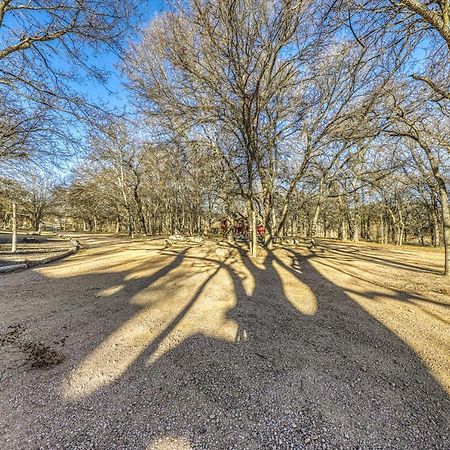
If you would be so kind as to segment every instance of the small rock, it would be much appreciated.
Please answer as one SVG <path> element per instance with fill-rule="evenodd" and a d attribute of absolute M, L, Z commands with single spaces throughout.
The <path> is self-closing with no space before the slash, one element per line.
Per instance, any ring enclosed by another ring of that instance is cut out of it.
<path fill-rule="evenodd" d="M 219 247 L 215 250 L 215 254 L 220 257 L 227 258 L 231 255 L 231 251 L 227 248 L 223 247 Z"/>

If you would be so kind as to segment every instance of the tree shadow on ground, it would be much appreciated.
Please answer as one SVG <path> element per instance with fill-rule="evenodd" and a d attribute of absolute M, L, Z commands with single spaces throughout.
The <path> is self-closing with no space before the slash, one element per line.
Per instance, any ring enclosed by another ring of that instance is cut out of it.
<path fill-rule="evenodd" d="M 119 273 L 113 284 L 122 285 L 121 296 L 114 293 L 96 304 L 86 322 L 88 343 L 70 363 L 76 372 L 98 347 L 110 358 L 113 353 L 114 340 L 108 340 L 127 322 L 147 310 L 134 336 L 145 335 L 164 312 L 168 302 L 177 301 L 177 284 L 190 285 L 190 293 L 158 334 L 145 337 L 147 342 L 119 372 L 87 392 L 81 384 L 82 396 L 67 398 L 67 389 L 76 392 L 75 386 L 67 384 L 67 368 L 55 369 L 63 388 L 42 393 L 41 411 L 45 409 L 46 427 L 37 418 L 29 419 L 27 434 L 34 437 L 36 446 L 58 447 L 63 442 L 66 448 L 130 448 L 143 450 L 153 448 L 261 448 L 449 448 L 448 432 L 449 402 L 446 392 L 428 372 L 422 361 L 405 343 L 367 313 L 342 290 L 318 272 L 305 254 L 290 250 L 287 258 L 272 252 L 256 263 L 236 247 L 234 256 L 222 261 L 211 252 L 198 255 L 187 250 L 175 254 L 170 263 L 150 275 L 134 279 Z M 201 332 L 194 327 L 189 334 L 188 315 L 194 315 L 193 324 L 217 315 L 217 310 L 225 311 L 215 331 Z M 291 297 L 297 288 L 297 295 L 315 299 L 315 307 L 303 314 Z M 79 287 L 101 282 L 103 274 L 92 274 L 75 280 Z M 233 322 L 233 339 L 224 339 L 219 328 Z M 102 361 L 99 357 L 90 368 L 102 372 Z M 81 377 L 72 382 L 90 384 L 90 377 Z M 194 311 L 207 297 L 211 297 L 207 307 Z M 144 262 L 130 272 L 142 271 L 150 262 Z M 41 374 L 36 385 L 45 386 L 47 378 Z M 289 274 L 293 283 L 290 287 L 282 273 Z M 126 351 L 133 353 L 131 343 L 125 343 Z M 225 276 L 228 282 L 219 281 L 219 275 Z M 252 281 L 253 290 L 248 288 L 247 280 Z M 124 291 L 129 301 L 121 301 Z"/>
<path fill-rule="evenodd" d="M 419 266 L 415 260 L 410 260 L 406 257 L 402 259 L 396 258 L 391 258 L 386 256 L 374 255 L 371 251 L 383 250 L 383 247 L 378 248 L 374 247 L 370 247 L 366 249 L 346 243 L 326 242 L 324 246 L 320 244 L 315 248 L 319 252 L 327 253 L 327 258 L 350 262 L 366 262 L 384 268 L 384 267 L 396 269 L 401 269 L 419 273 L 442 274 L 442 271 L 437 268 L 433 265 L 428 264 L 424 267 Z M 401 247 L 398 247 L 396 251 L 399 252 Z"/>

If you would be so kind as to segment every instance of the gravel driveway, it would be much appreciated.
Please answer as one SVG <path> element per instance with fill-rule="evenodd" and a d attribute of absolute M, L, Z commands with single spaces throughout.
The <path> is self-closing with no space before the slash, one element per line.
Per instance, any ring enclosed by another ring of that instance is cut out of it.
<path fill-rule="evenodd" d="M 251 261 L 236 247 L 228 258 L 217 255 L 213 242 L 200 247 L 168 246 L 162 241 L 128 241 L 105 237 L 87 237 L 87 249 L 57 264 L 0 277 L 0 449 L 91 449 L 338 449 L 449 449 L 450 386 L 449 361 L 450 300 L 444 280 L 435 273 L 441 262 L 441 254 L 325 243 L 313 253 L 298 249 L 280 249 Z"/>

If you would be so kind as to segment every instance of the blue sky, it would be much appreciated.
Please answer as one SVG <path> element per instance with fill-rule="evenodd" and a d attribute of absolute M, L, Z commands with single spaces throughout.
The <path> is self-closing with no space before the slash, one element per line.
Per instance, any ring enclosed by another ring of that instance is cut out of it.
<path fill-rule="evenodd" d="M 96 65 L 108 72 L 110 74 L 106 87 L 99 83 L 91 80 L 87 81 L 85 86 L 83 86 L 83 91 L 95 102 L 107 103 L 119 113 L 129 108 L 128 94 L 124 86 L 125 80 L 117 66 L 120 62 L 118 57 L 113 52 L 104 53 L 93 59 Z M 142 26 L 150 22 L 154 16 L 163 10 L 166 0 L 148 0 L 142 5 L 143 21 Z"/>
<path fill-rule="evenodd" d="M 92 103 L 106 104 L 108 110 L 112 110 L 120 114 L 127 110 L 132 112 L 132 106 L 127 92 L 124 86 L 125 80 L 118 67 L 119 58 L 115 53 L 104 48 L 97 51 L 85 45 L 84 52 L 89 64 L 106 71 L 109 75 L 106 85 L 87 77 L 85 71 L 76 67 L 59 54 L 48 52 L 48 56 L 54 68 L 63 72 L 74 72 L 74 78 L 66 81 L 73 90 L 86 95 Z M 141 20 L 138 25 L 142 28 L 146 26 L 156 14 L 162 11 L 167 3 L 167 0 L 145 0 L 140 3 Z M 20 31 L 23 24 L 17 21 L 13 14 L 6 15 L 3 25 L 0 29 L 0 39 L 6 44 L 10 38 L 13 43 L 20 35 Z M 74 153 L 74 157 L 64 162 L 67 167 L 56 168 L 59 175 L 64 175 L 78 159 Z M 78 136 L 82 141 L 84 134 L 83 126 L 78 127 L 73 125 L 68 125 L 74 136 Z M 41 23 L 45 23 L 45 16 L 41 16 Z M 65 149 L 66 143 L 61 141 L 61 147 Z M 75 153 L 80 157 L 81 153 L 78 149 Z"/>
<path fill-rule="evenodd" d="M 52 54 L 48 51 L 47 55 L 56 69 L 65 72 L 74 72 L 75 77 L 70 83 L 74 90 L 85 94 L 94 103 L 107 103 L 119 111 L 128 106 L 127 95 L 123 85 L 125 80 L 117 66 L 120 62 L 118 56 L 104 47 L 97 51 L 87 46 L 84 49 L 88 64 L 104 70 L 109 76 L 106 86 L 99 82 L 88 78 L 84 70 L 76 68 L 58 53 Z M 0 30 L 0 40 L 4 40 L 5 44 L 10 40 L 15 43 L 21 34 L 23 27 L 28 25 L 27 19 L 21 21 L 19 13 L 15 10 L 14 14 L 6 14 Z M 138 23 L 138 27 L 145 27 L 155 15 L 162 11 L 167 6 L 168 0 L 145 0 L 140 2 L 139 7 L 140 19 Z M 38 12 L 29 13 L 30 17 L 36 18 L 35 22 L 28 22 L 32 26 L 43 27 L 48 18 L 44 13 Z M 55 45 L 56 49 L 59 44 L 51 42 L 50 46 Z M 76 80 L 77 75 L 82 80 Z M 128 40 L 133 38 L 129 35 Z"/>

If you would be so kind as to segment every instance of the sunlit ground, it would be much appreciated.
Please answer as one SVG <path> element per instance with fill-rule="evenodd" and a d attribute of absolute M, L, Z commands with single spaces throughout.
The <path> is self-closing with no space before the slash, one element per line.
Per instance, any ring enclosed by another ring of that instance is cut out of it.
<path fill-rule="evenodd" d="M 449 288 L 438 272 L 442 263 L 442 253 L 327 242 L 311 252 L 305 248 L 278 248 L 269 254 L 261 249 L 257 259 L 250 259 L 241 247 L 232 247 L 228 258 L 217 256 L 215 243 L 208 243 L 202 246 L 168 246 L 162 241 L 126 242 L 96 237 L 89 248 L 63 262 L 1 279 L 3 291 L 15 292 L 2 306 L 2 316 L 10 323 L 22 322 L 37 324 L 36 332 L 45 340 L 62 328 L 68 328 L 68 345 L 60 350 L 67 355 L 59 380 L 59 394 L 62 402 L 82 404 L 122 385 L 122 380 L 140 376 L 147 369 L 150 379 L 169 363 L 175 364 L 186 348 L 201 342 L 198 364 L 213 377 L 217 368 L 207 365 L 211 355 L 231 370 L 250 382 L 266 364 L 273 368 L 267 374 L 303 370 L 307 378 L 301 382 L 316 402 L 323 402 L 322 415 L 337 423 L 359 419 L 341 405 L 340 396 L 382 396 L 387 403 L 402 402 L 417 377 L 419 384 L 429 383 L 426 372 L 432 375 L 437 391 L 450 392 L 449 354 L 450 333 Z M 148 442 L 147 449 L 192 448 L 191 441 L 181 434 L 167 432 Z M 253 356 L 254 361 L 236 358 L 233 348 Z M 359 392 L 346 390 L 354 383 L 366 383 Z M 407 391 L 397 394 L 395 389 L 405 381 Z M 338 397 L 325 387 L 336 383 Z M 305 394 L 276 385 L 295 396 Z M 133 384 L 124 384 L 124 389 L 133 388 Z M 260 388 L 255 380 L 252 391 Z"/>
<path fill-rule="evenodd" d="M 139 307 L 139 312 L 126 321 L 96 348 L 71 375 L 65 384 L 64 391 L 67 398 L 74 399 L 91 394 L 98 388 L 119 378 L 136 359 L 147 349 L 147 364 L 151 365 L 169 351 L 190 337 L 199 334 L 231 342 L 248 339 L 247 332 L 234 321 L 227 318 L 227 313 L 236 307 L 236 282 L 246 297 L 251 298 L 255 288 L 255 277 L 242 261 L 242 256 L 236 249 L 228 259 L 219 259 L 212 248 L 183 250 L 161 249 L 149 250 L 145 257 L 158 264 L 154 267 L 142 266 L 136 250 L 122 250 L 127 262 L 105 268 L 100 273 L 107 273 L 111 269 L 115 274 L 122 269 L 123 283 L 100 289 L 95 296 L 106 298 L 116 295 L 127 295 L 128 284 L 143 282 L 141 289 L 126 300 Z M 274 266 L 287 301 L 303 315 L 313 315 L 317 308 L 315 297 L 310 288 L 279 262 L 275 259 L 270 263 Z M 265 270 L 266 257 L 262 256 L 251 263 L 255 270 L 263 274 Z M 90 262 L 102 264 L 105 257 L 100 255 Z M 67 270 L 69 271 L 78 264 L 75 260 Z M 166 274 L 163 267 L 173 266 Z M 145 282 L 153 277 L 155 281 L 151 283 Z M 92 274 L 92 268 L 84 272 Z M 59 276 L 66 276 L 59 272 Z"/>
<path fill-rule="evenodd" d="M 137 312 L 124 322 L 81 362 L 64 384 L 64 395 L 71 400 L 92 394 L 98 388 L 119 378 L 146 349 L 146 362 L 150 365 L 192 336 L 200 334 L 231 342 L 248 338 L 246 331 L 235 321 L 226 317 L 236 306 L 238 291 L 250 299 L 255 291 L 255 277 L 276 277 L 284 298 L 302 316 L 316 315 L 318 306 L 314 291 L 302 279 L 302 266 L 297 260 L 302 249 L 278 249 L 270 256 L 261 250 L 258 259 L 248 259 L 243 252 L 235 249 L 229 258 L 220 258 L 214 252 L 214 246 L 199 248 L 157 248 L 138 243 L 134 245 L 120 245 L 111 251 L 92 251 L 92 255 L 82 254 L 60 268 L 42 270 L 42 274 L 49 278 L 68 278 L 76 272 L 77 276 L 111 273 L 122 282 L 97 289 L 94 296 L 104 298 L 122 296 L 123 300 L 137 306 Z M 356 246 L 339 244 L 320 247 L 308 257 L 315 270 L 337 287 L 378 321 L 403 340 L 418 354 L 438 381 L 450 392 L 448 361 L 450 353 L 450 331 L 449 296 L 441 276 L 432 273 L 439 271 L 440 254 L 421 254 L 412 250 L 367 249 Z M 408 290 L 399 290 L 400 286 L 406 286 Z"/>

